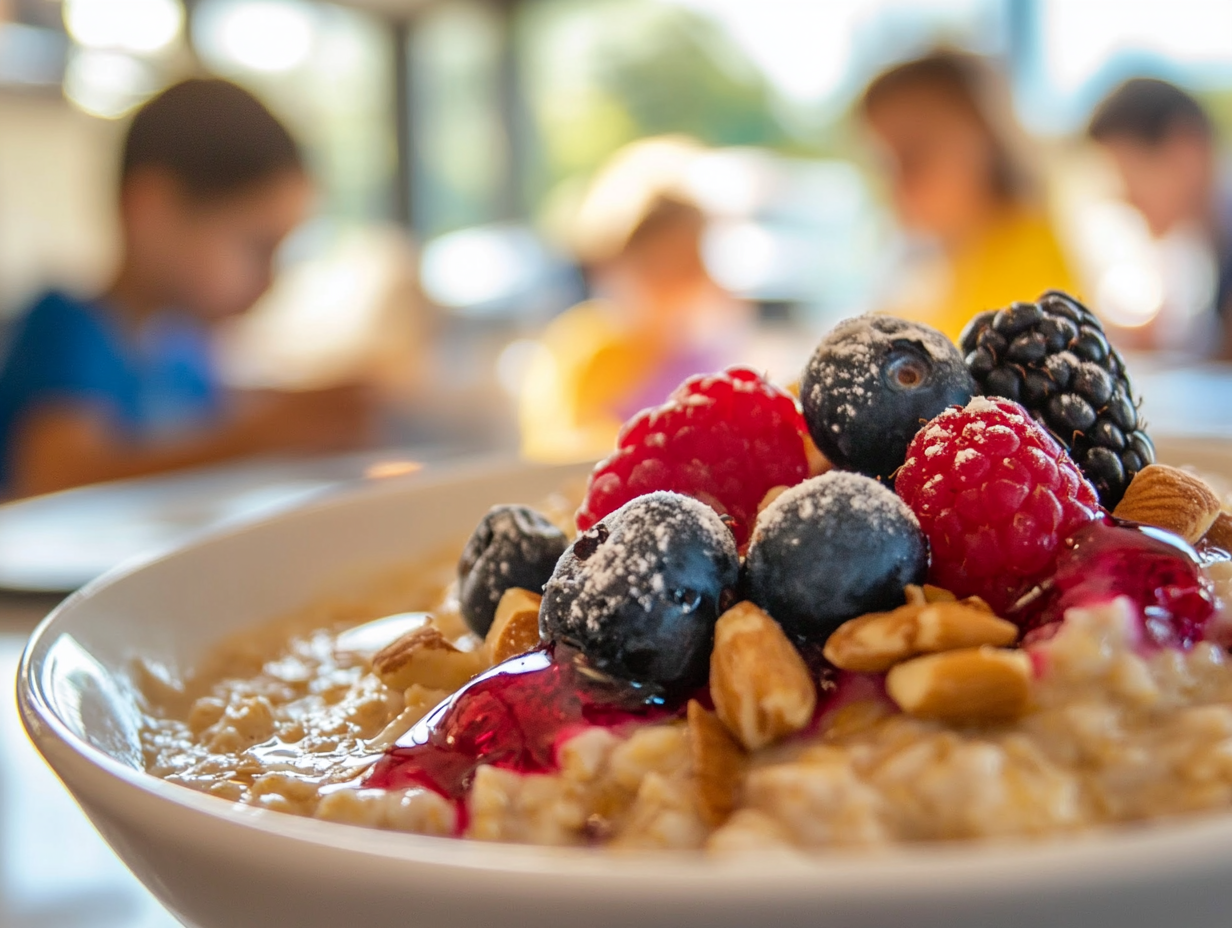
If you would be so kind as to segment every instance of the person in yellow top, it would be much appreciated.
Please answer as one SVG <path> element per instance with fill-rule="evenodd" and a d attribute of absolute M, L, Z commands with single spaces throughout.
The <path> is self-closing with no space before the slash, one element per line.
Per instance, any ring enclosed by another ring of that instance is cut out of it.
<path fill-rule="evenodd" d="M 969 318 L 981 311 L 1035 298 L 1047 289 L 1075 290 L 1075 281 L 1045 211 L 1026 156 L 1027 144 L 1015 123 L 1004 84 L 988 62 L 973 56 L 942 50 L 892 68 L 874 79 L 865 91 L 859 110 L 886 162 L 895 213 L 906 230 L 932 242 L 932 250 L 913 255 L 880 308 L 929 323 L 956 339 Z"/>
<path fill-rule="evenodd" d="M 585 266 L 595 297 L 566 311 L 546 328 L 522 386 L 519 404 L 523 456 L 537 461 L 572 461 L 604 456 L 613 450 L 621 424 L 641 409 L 661 403 L 687 376 L 717 370 L 736 361 L 752 321 L 749 307 L 728 295 L 708 276 L 700 250 L 706 217 L 689 196 L 684 181 L 689 166 L 703 150 L 687 140 L 669 137 L 641 140 L 619 151 L 597 176 L 571 223 L 570 244 Z"/>

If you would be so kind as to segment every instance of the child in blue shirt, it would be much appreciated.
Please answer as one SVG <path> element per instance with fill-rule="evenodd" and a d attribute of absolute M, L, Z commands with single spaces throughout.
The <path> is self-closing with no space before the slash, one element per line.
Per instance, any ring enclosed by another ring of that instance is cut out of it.
<path fill-rule="evenodd" d="M 124 146 L 119 199 L 123 254 L 113 284 L 99 297 L 84 301 L 55 291 L 40 298 L 10 330 L 0 374 L 0 494 L 15 496 L 206 463 L 259 452 L 329 450 L 356 445 L 364 437 L 368 417 L 363 392 L 351 387 L 300 393 L 231 394 L 220 386 L 210 351 L 211 328 L 218 321 L 247 311 L 271 284 L 273 258 L 280 243 L 305 217 L 313 192 L 299 150 L 289 133 L 262 104 L 241 88 L 222 80 L 190 80 L 172 87 L 145 105 L 133 118 Z"/>

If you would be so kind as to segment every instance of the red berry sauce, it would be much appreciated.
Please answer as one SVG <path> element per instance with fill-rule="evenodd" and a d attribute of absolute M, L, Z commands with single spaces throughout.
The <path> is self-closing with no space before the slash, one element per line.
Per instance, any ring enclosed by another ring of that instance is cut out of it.
<path fill-rule="evenodd" d="M 569 738 L 592 726 L 617 729 L 634 722 L 645 723 L 679 714 L 680 708 L 630 685 L 611 681 L 589 672 L 572 651 L 561 646 L 550 646 L 505 661 L 475 678 L 403 735 L 367 773 L 363 786 L 384 789 L 428 788 L 458 803 L 460 822 L 464 815 L 463 802 L 479 766 L 487 764 L 525 774 L 552 772 L 558 768 L 558 750 Z"/>
<path fill-rule="evenodd" d="M 885 686 L 886 674 L 834 670 L 831 674 L 822 674 L 817 704 L 812 722 L 806 732 L 810 734 L 826 729 L 830 719 L 841 709 L 858 702 L 879 703 L 894 714 L 900 711 L 897 705 L 890 699 Z"/>
<path fill-rule="evenodd" d="M 812 677 L 818 684 L 818 698 L 811 723 L 799 734 L 813 735 L 827 728 L 830 720 L 838 711 L 853 703 L 860 702 L 880 703 L 892 713 L 900 711 L 895 703 L 890 699 L 885 686 L 886 673 L 865 673 L 841 670 L 825 659 L 821 644 L 804 644 L 798 646 Z"/>
<path fill-rule="evenodd" d="M 1203 573 L 1198 554 L 1177 536 L 1163 530 L 1104 517 L 1078 529 L 1064 541 L 1054 575 L 1017 605 L 1010 616 L 1028 631 L 1029 641 L 1050 637 L 1068 608 L 1097 605 L 1125 595 L 1141 609 L 1145 640 L 1149 645 L 1188 648 L 1202 639 L 1217 606 L 1212 582 Z"/>

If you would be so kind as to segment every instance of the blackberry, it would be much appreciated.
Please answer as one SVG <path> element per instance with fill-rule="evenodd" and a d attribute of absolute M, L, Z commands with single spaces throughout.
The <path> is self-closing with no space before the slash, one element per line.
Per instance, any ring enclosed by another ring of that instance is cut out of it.
<path fill-rule="evenodd" d="M 1122 357 L 1109 343 L 1097 316 L 1071 296 L 1059 291 L 1047 291 L 1035 303 L 1017 302 L 1002 310 L 982 313 L 973 318 L 959 339 L 968 367 L 984 394 L 1003 397 L 1020 403 L 1064 446 L 1097 491 L 1102 505 L 1110 511 L 1120 500 L 1133 476 L 1156 459 L 1153 444 L 1145 433 Z"/>

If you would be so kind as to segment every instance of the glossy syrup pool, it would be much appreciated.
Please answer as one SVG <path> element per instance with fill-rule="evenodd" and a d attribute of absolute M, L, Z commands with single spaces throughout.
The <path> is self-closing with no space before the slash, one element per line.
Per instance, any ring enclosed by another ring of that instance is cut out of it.
<path fill-rule="evenodd" d="M 1066 540 L 1052 578 L 1023 600 L 1011 616 L 1026 630 L 1046 633 L 1057 628 L 1067 608 L 1099 605 L 1122 595 L 1130 598 L 1142 611 L 1144 636 L 1151 645 L 1188 648 L 1204 638 L 1205 631 L 1216 610 L 1216 596 L 1210 579 L 1203 573 L 1199 555 L 1179 537 L 1158 529 L 1105 517 L 1082 527 Z"/>
<path fill-rule="evenodd" d="M 589 670 L 573 651 L 560 646 L 547 646 L 502 663 L 481 674 L 409 730 L 385 754 L 363 779 L 366 787 L 389 789 L 425 787 L 461 804 L 481 763 L 528 774 L 554 772 L 558 767 L 558 751 L 566 740 L 590 726 L 619 729 L 632 723 L 648 723 L 682 714 L 684 701 L 667 702 L 658 695 L 627 684 L 614 682 Z"/>

